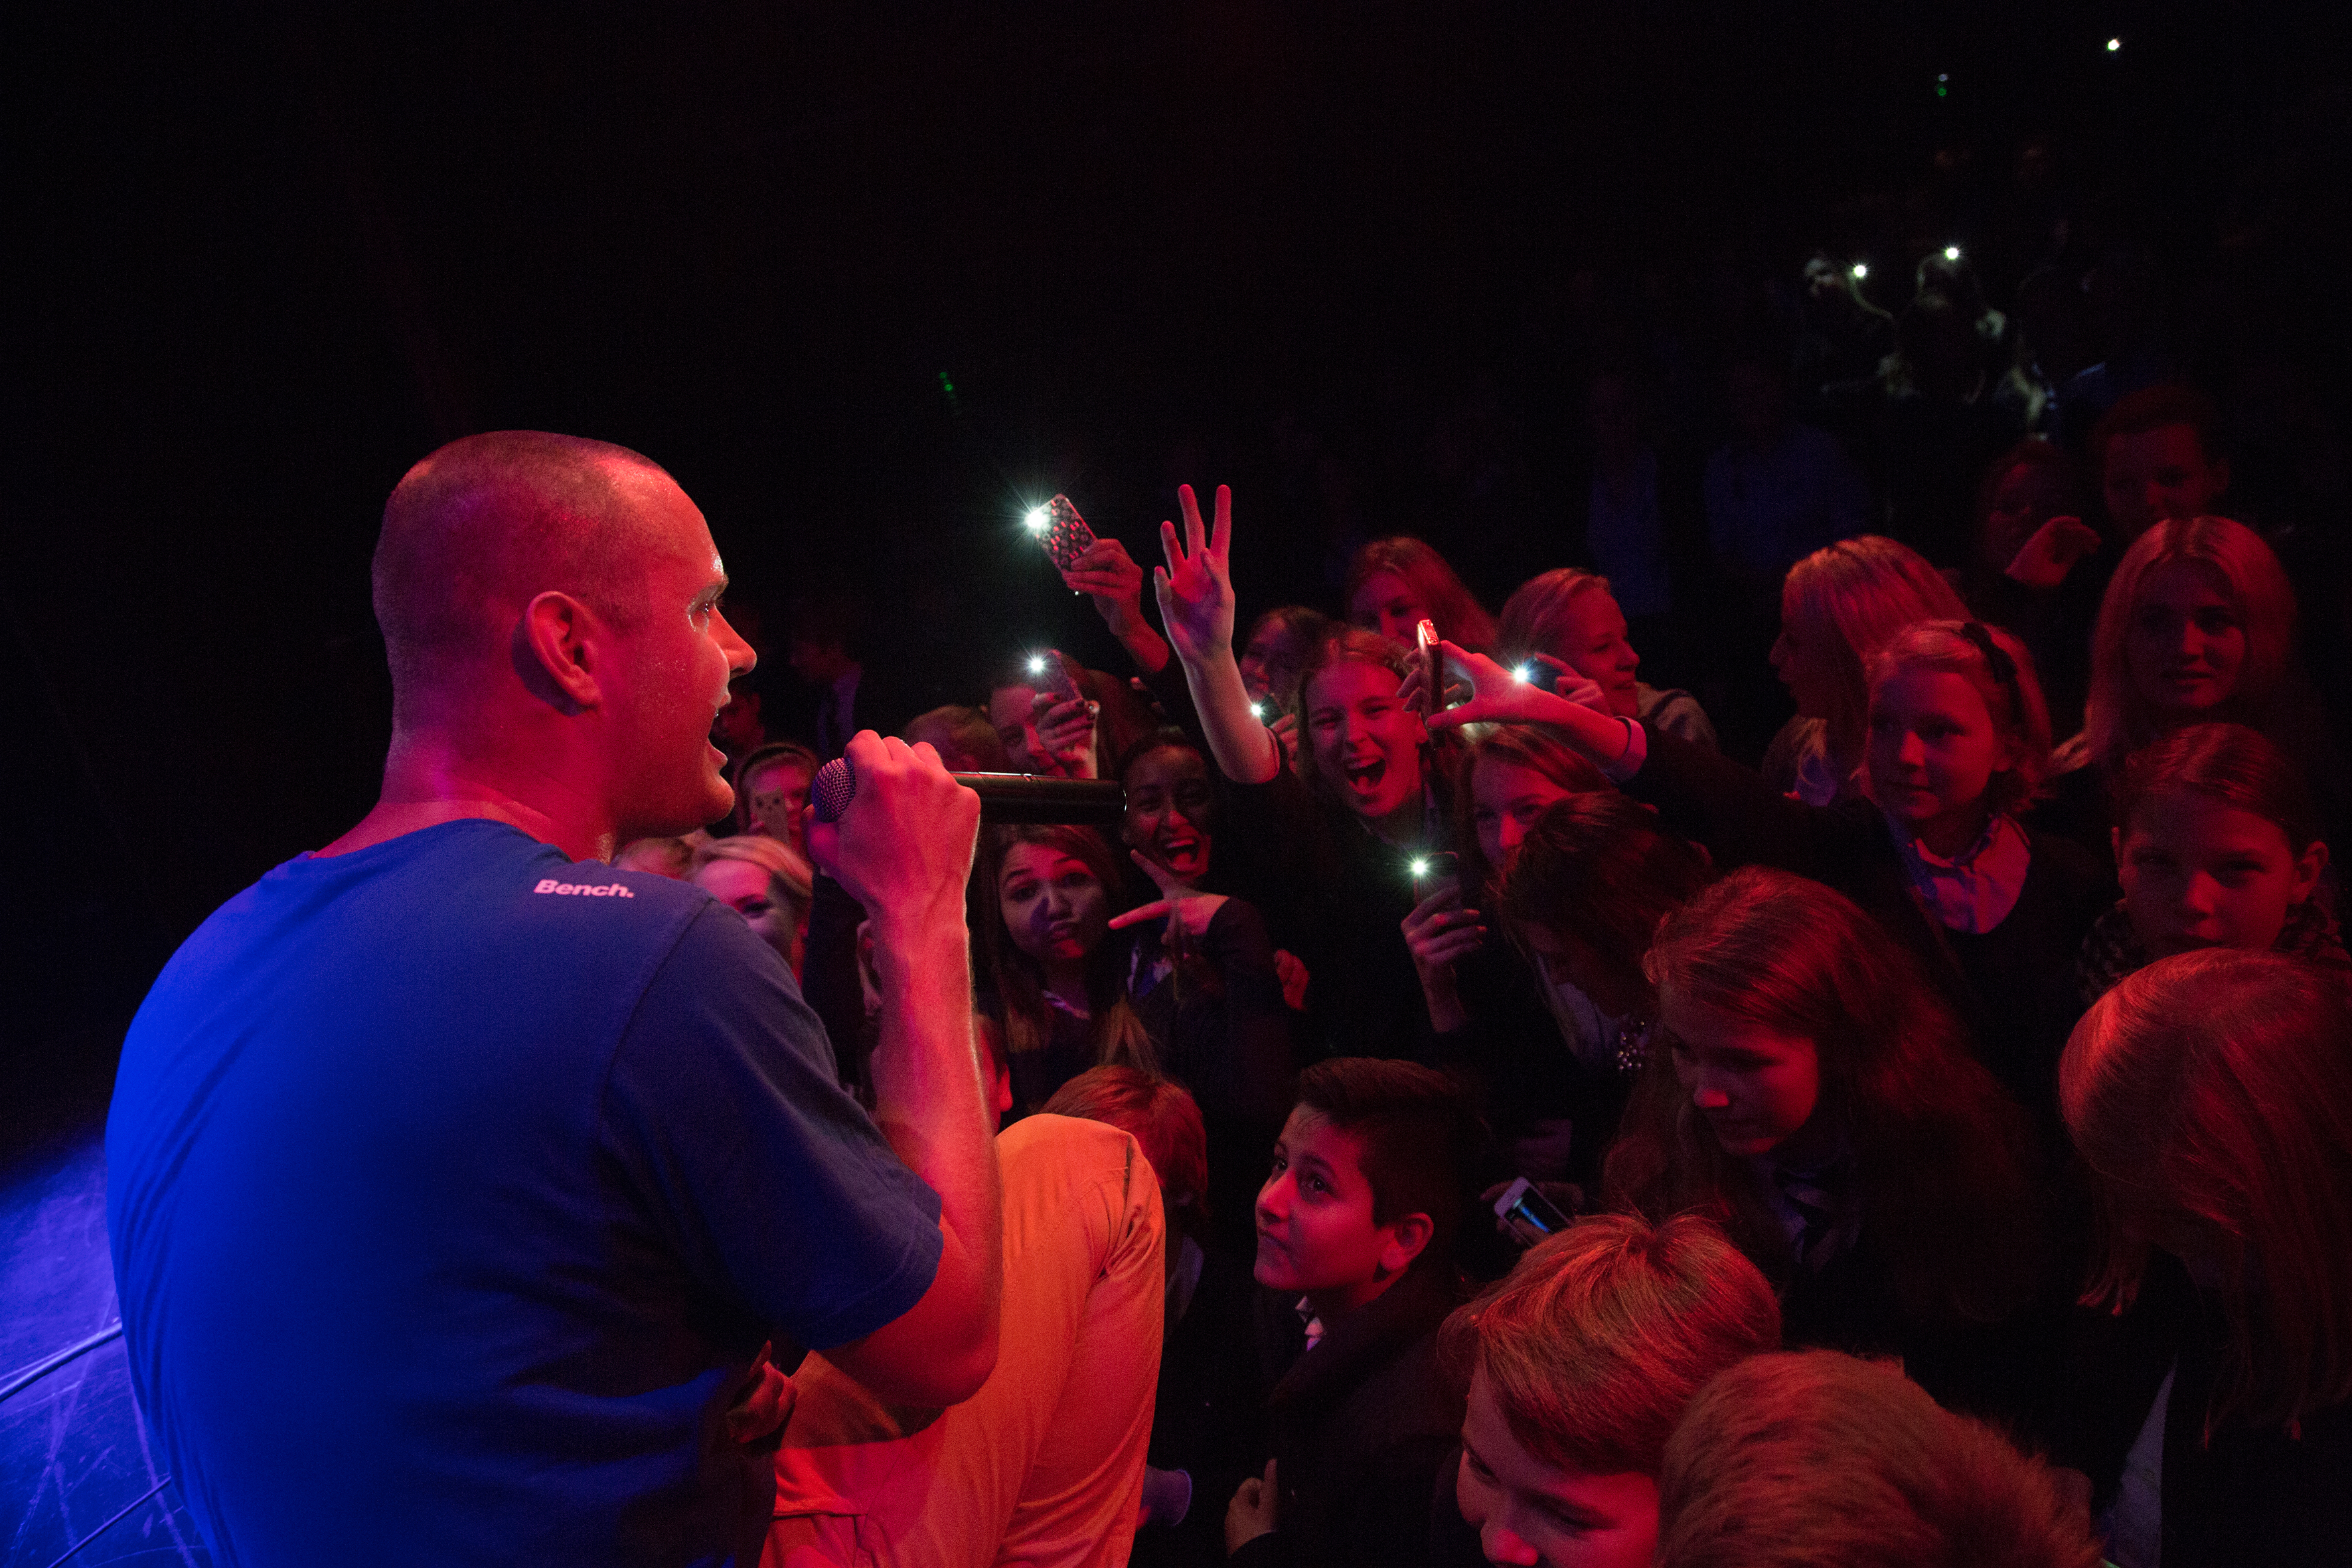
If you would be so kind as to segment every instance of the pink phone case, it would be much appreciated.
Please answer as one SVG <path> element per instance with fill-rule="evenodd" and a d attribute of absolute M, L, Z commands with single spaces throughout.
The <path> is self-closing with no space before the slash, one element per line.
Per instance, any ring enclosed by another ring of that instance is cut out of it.
<path fill-rule="evenodd" d="M 1067 572 L 1078 555 L 1096 542 L 1096 536 L 1066 495 L 1055 494 L 1047 504 L 1048 526 L 1042 536 L 1042 542 L 1050 558 L 1058 569 Z"/>

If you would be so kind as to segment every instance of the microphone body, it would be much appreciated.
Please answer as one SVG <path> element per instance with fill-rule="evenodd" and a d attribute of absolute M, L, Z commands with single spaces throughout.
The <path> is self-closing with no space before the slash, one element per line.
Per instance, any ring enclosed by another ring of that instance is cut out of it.
<path fill-rule="evenodd" d="M 982 824 L 1115 825 L 1124 816 L 1124 791 L 1117 780 L 1080 780 L 1008 773 L 952 773 L 957 783 L 973 790 L 981 797 Z M 856 795 L 856 779 L 854 764 L 844 755 L 824 764 L 811 784 L 810 799 L 817 821 L 836 822 Z"/>

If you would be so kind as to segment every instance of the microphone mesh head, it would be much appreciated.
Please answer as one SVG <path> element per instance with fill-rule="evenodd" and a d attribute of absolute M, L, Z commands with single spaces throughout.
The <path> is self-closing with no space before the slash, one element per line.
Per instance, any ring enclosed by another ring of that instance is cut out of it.
<path fill-rule="evenodd" d="M 810 796 L 816 820 L 826 823 L 837 822 L 854 797 L 856 788 L 855 768 L 846 756 L 835 758 L 822 766 L 812 782 Z"/>

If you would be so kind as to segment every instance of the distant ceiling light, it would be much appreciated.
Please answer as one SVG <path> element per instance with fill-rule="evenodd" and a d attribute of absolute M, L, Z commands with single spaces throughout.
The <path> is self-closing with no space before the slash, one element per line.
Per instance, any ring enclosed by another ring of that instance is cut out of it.
<path fill-rule="evenodd" d="M 1943 255 L 1948 263 L 1959 261 L 1961 255 L 1960 247 L 1955 245 L 1946 247 Z"/>
<path fill-rule="evenodd" d="M 2106 48 L 2109 53 L 2118 52 L 2122 47 L 2122 40 L 2118 37 L 2112 37 L 2106 41 Z"/>
<path fill-rule="evenodd" d="M 1851 267 L 1851 276 L 1857 280 L 1866 278 L 1868 271 L 1867 265 L 1857 261 Z"/>

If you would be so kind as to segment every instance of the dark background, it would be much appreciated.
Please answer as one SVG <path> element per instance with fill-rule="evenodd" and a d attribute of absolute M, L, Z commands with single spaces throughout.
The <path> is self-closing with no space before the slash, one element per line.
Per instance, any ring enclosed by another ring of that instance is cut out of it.
<path fill-rule="evenodd" d="M 4 1025 L 13 1064 L 107 1075 L 124 1017 L 160 960 L 210 909 L 274 863 L 339 833 L 371 803 L 389 712 L 365 579 L 380 501 L 406 466 L 447 437 L 526 426 L 605 437 L 654 456 L 698 499 L 772 644 L 783 595 L 814 580 L 861 584 L 908 637 L 979 666 L 1016 633 L 1109 656 L 1010 520 L 1057 488 L 1143 557 L 1177 479 L 1236 484 L 1244 596 L 1316 593 L 1321 541 L 1294 505 L 1286 447 L 1305 427 L 1360 456 L 1356 510 L 1380 528 L 1426 525 L 1433 497 L 1370 460 L 1433 407 L 1503 423 L 1527 506 L 1558 502 L 1591 322 L 1615 314 L 1704 318 L 1757 279 L 1792 279 L 1811 245 L 1873 256 L 1897 307 L 1916 254 L 1964 237 L 1998 296 L 2034 256 L 2011 233 L 2022 148 L 2042 146 L 2074 225 L 2156 247 L 2183 280 L 2240 265 L 2314 344 L 2340 340 L 2346 96 L 2329 8 L 1832 3 L 1762 5 L 1168 5 L 970 8 L 718 5 L 683 15 L 568 7 L 78 8 L 13 44 L 9 467 L 1 692 L 18 854 Z M 1470 550 L 1473 582 L 1498 599 L 1507 566 Z"/>

